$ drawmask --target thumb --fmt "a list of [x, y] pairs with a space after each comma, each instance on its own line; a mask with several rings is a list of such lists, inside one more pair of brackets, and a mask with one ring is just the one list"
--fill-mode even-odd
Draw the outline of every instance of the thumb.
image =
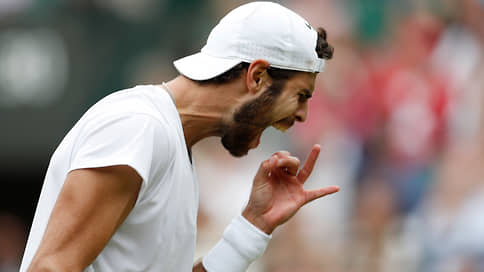
[[329, 186], [323, 188], [305, 191], [305, 200], [304, 204], [306, 204], [316, 199], [320, 198], [324, 196], [338, 192], [340, 188], [337, 186]]

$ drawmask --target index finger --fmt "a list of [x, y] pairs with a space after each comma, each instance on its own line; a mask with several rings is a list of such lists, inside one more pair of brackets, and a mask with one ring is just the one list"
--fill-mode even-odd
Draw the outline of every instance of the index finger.
[[300, 170], [297, 176], [299, 182], [303, 184], [307, 179], [311, 173], [318, 157], [321, 149], [320, 145], [316, 144], [317, 145], [314, 145], [303, 166]]

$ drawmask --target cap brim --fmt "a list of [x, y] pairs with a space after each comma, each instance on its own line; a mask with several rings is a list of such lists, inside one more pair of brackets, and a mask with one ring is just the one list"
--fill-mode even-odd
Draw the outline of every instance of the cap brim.
[[236, 59], [229, 59], [214, 57], [200, 52], [177, 60], [173, 62], [175, 67], [179, 73], [191, 79], [196, 80], [205, 80], [210, 79], [222, 74], [243, 61]]

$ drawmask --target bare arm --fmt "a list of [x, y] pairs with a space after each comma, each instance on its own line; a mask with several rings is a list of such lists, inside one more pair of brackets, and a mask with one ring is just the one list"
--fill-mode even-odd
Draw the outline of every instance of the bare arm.
[[82, 271], [92, 262], [102, 250], [120, 225], [128, 215], [136, 203], [142, 180], [135, 170], [128, 166], [121, 165], [108, 167], [76, 170], [69, 173], [53, 209], [42, 241], [30, 266], [28, 271]]

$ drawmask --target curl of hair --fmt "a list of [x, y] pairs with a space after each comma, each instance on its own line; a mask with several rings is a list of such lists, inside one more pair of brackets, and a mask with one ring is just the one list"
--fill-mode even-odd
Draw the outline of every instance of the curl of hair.
[[328, 60], [332, 58], [333, 57], [334, 49], [327, 41], [327, 33], [325, 29], [321, 27], [317, 28], [318, 36], [316, 48], [316, 51], [319, 58], [328, 59]]

